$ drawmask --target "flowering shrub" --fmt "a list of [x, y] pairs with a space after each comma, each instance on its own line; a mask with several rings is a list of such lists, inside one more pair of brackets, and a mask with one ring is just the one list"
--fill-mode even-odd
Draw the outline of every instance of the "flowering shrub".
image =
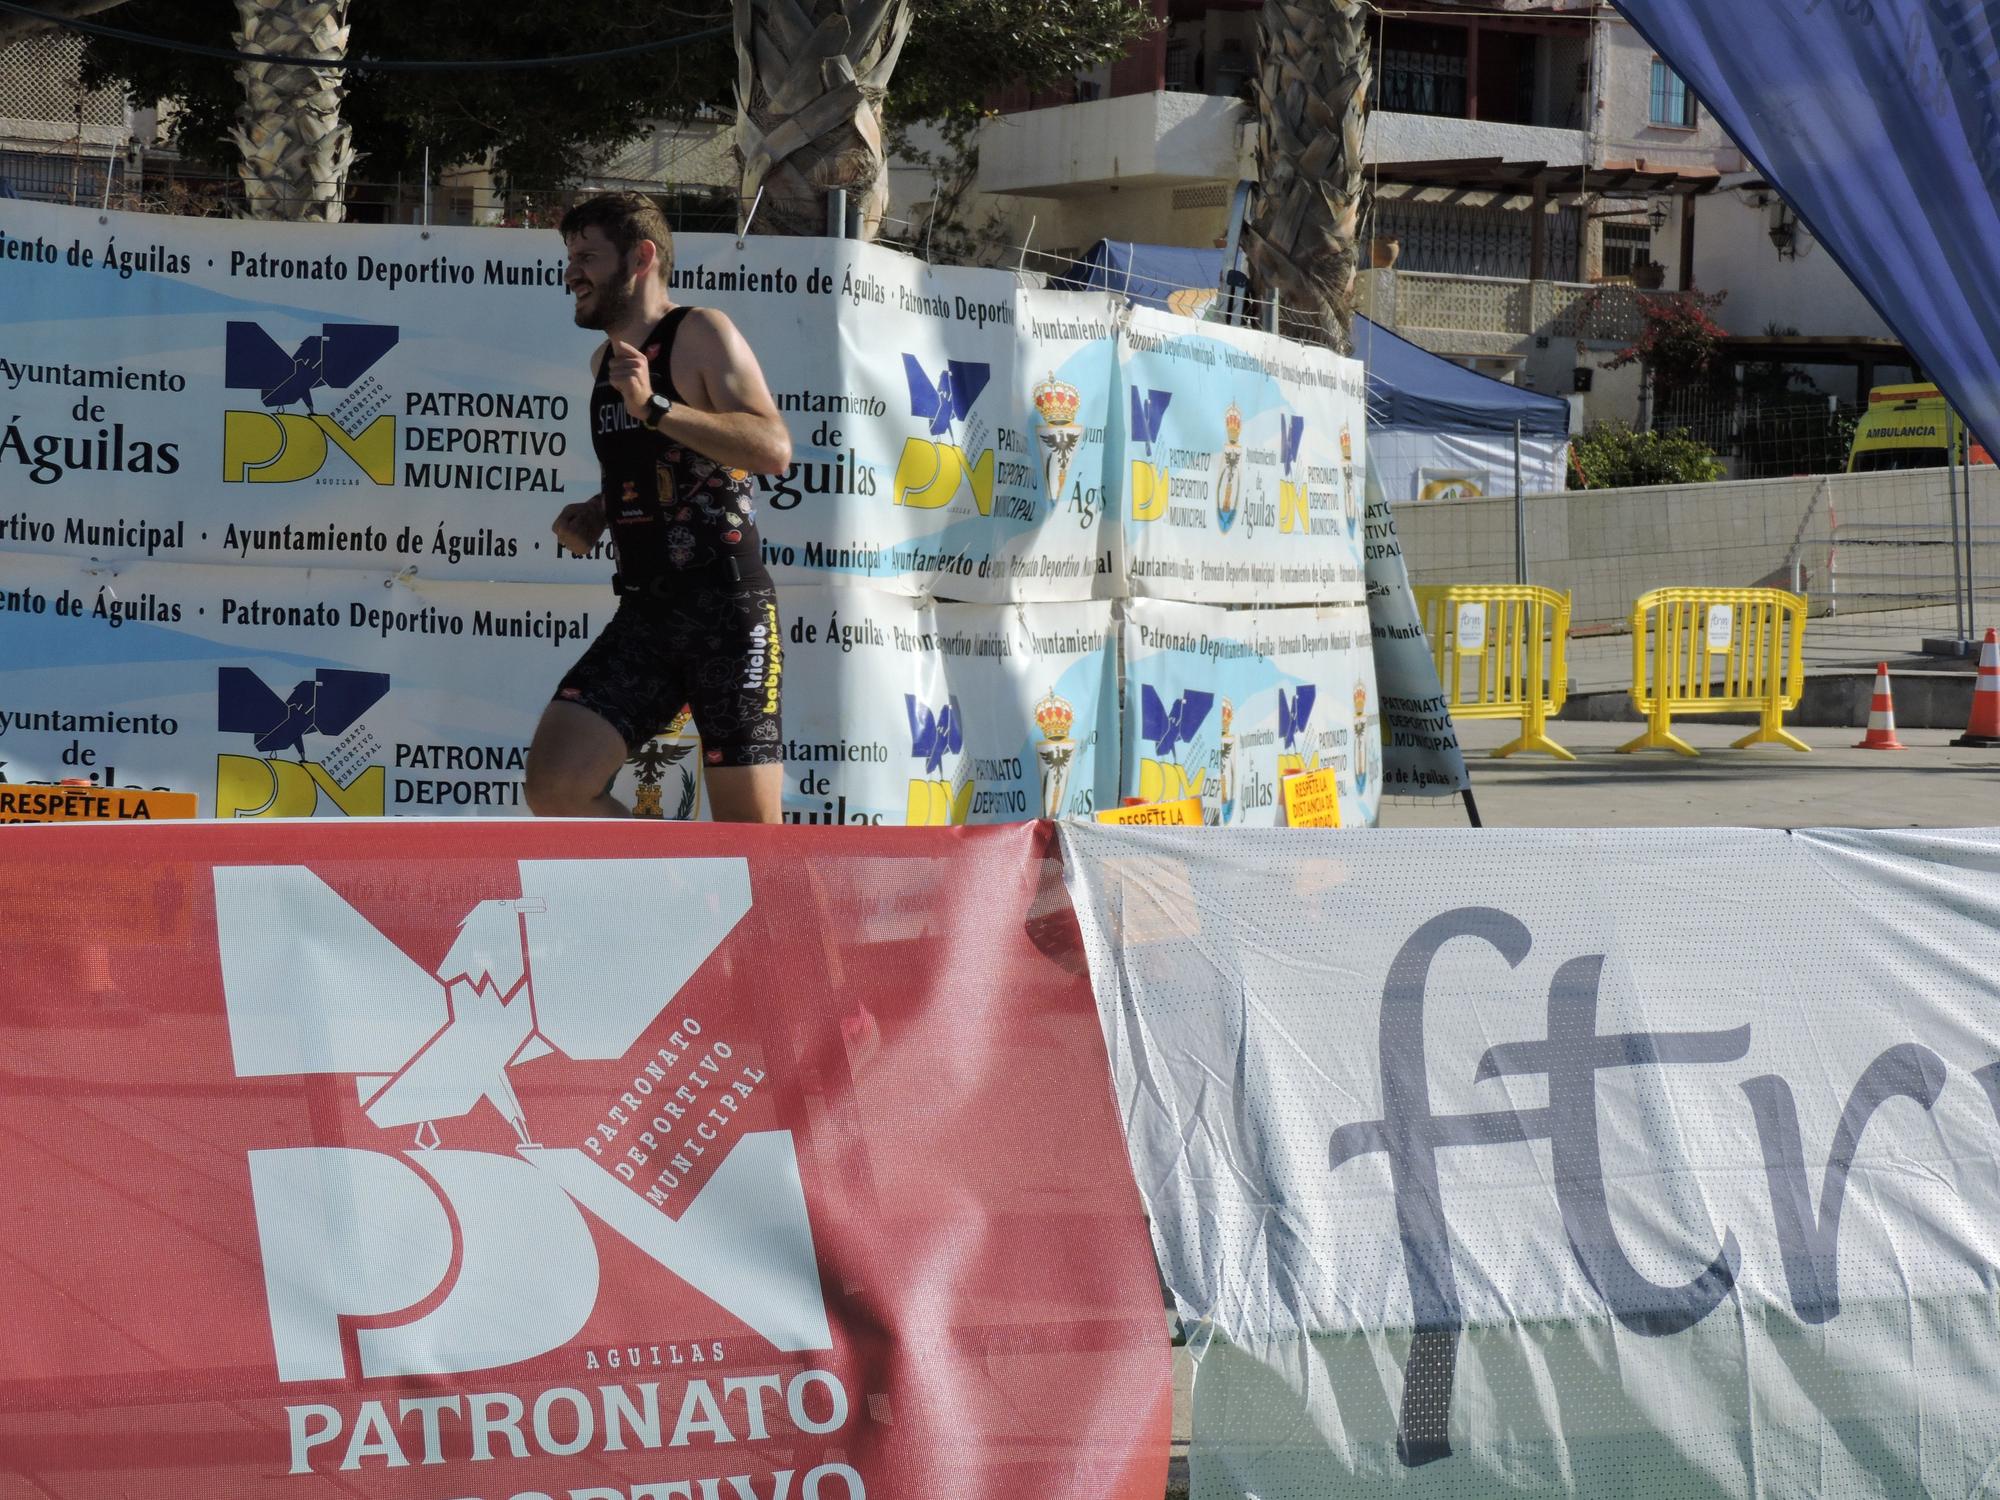
[[1723, 303], [1727, 293], [1704, 294], [1694, 290], [1646, 297], [1641, 300], [1642, 330], [1638, 342], [1617, 354], [1608, 367], [1617, 368], [1640, 362], [1650, 374], [1656, 392], [1662, 394], [1728, 384], [1733, 374], [1721, 351], [1725, 332], [1710, 314]]

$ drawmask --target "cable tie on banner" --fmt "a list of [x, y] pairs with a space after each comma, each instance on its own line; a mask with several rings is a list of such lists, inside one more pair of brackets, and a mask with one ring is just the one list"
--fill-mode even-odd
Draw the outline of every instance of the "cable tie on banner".
[[390, 577], [385, 579], [383, 585], [385, 589], [391, 589], [398, 583], [402, 583], [408, 586], [410, 580], [418, 575], [419, 567], [415, 564], [409, 564]]

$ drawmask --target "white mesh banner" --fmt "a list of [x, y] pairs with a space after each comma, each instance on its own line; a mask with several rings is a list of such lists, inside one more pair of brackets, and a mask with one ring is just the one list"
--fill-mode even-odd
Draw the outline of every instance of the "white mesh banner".
[[2000, 834], [1742, 831], [1241, 833], [1065, 827], [1062, 836], [1131, 1151], [1166, 1281], [1198, 1355], [1191, 1464], [1194, 1500], [1314, 1500], [1337, 1496], [1963, 1496], [1989, 1493], [2000, 1464]]

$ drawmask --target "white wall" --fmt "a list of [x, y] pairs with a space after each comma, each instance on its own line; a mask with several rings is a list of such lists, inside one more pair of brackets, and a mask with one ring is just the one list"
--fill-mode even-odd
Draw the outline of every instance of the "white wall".
[[1782, 260], [1768, 237], [1774, 209], [1754, 206], [1756, 194], [1727, 189], [1704, 197], [1696, 211], [1695, 264], [1698, 284], [1707, 291], [1727, 290], [1728, 298], [1714, 316], [1727, 331], [1740, 334], [1761, 334], [1773, 323], [1807, 335], [1895, 336], [1826, 251], [1801, 229], [1797, 230], [1798, 257]]
[[1244, 106], [1237, 101], [1201, 94], [1160, 92], [1025, 111], [989, 120], [980, 127], [981, 189], [990, 192], [1058, 192], [1135, 179], [1235, 180], [1239, 170]]
[[[1049, 272], [1059, 268], [1050, 258], [1056, 252], [1080, 253], [1101, 239], [1212, 249], [1227, 232], [1232, 184], [1110, 185], [1088, 196], [1051, 198], [1014, 194], [973, 194], [964, 217], [969, 228], [983, 232], [996, 218], [995, 238], [1009, 253], [992, 257], [994, 264], [1017, 265], [1019, 247], [1028, 245], [1025, 270]], [[905, 235], [904, 221], [912, 220], [929, 198], [931, 186], [928, 175], [906, 169], [892, 172], [891, 233]], [[1176, 192], [1206, 188], [1198, 204], [1176, 204]]]
[[740, 183], [740, 170], [734, 153], [735, 125], [733, 118], [690, 122], [661, 122], [621, 146], [604, 161], [596, 175], [608, 181], [628, 180], [684, 186], [714, 186], [734, 188]]
[[[1029, 240], [1038, 253], [1083, 250], [1103, 238], [1211, 249], [1226, 232], [1235, 183], [1252, 171], [1249, 115], [1240, 101], [1202, 94], [1162, 92], [1027, 111], [987, 121], [979, 130], [980, 173], [964, 218], [976, 229], [998, 216], [1001, 236], [1012, 247]], [[913, 220], [932, 195], [930, 174], [892, 162], [890, 215]], [[926, 150], [943, 149], [934, 133], [918, 130], [911, 139]], [[1031, 255], [1026, 269], [1053, 270], [1051, 261]]]
[[1543, 161], [1553, 165], [1580, 165], [1589, 159], [1590, 137], [1583, 131], [1377, 111], [1368, 115], [1363, 158], [1371, 164], [1500, 157], [1514, 161]]
[[[1035, 230], [1038, 243], [1086, 248], [1100, 238], [1211, 249], [1219, 237], [1226, 236], [1233, 183], [1212, 182], [1149, 187], [1115, 188], [1081, 199], [1071, 198], [1050, 203], [1054, 217], [1042, 219]], [[1178, 193], [1198, 200], [1177, 208], [1175, 199]]]
[[1618, 19], [1601, 24], [1602, 96], [1598, 130], [1604, 160], [1644, 160], [1649, 168], [1698, 167], [1730, 172], [1744, 169], [1742, 155], [1704, 106], [1697, 111], [1697, 126], [1692, 130], [1655, 126], [1650, 119], [1652, 49], [1628, 23]]
[[[1870, 564], [1833, 559], [1832, 517], [1864, 536], [1887, 526], [1921, 526], [1933, 538], [1942, 531], [1947, 481], [1944, 470], [1852, 475], [1583, 492], [1529, 498], [1526, 504], [1530, 579], [1537, 584], [1573, 593], [1572, 628], [1622, 624], [1640, 593], [1662, 586], [1755, 586], [1777, 574], [1789, 585], [1795, 560], [1816, 614], [1837, 603], [1842, 615], [1899, 603], [1876, 592], [1883, 584], [1857, 580]], [[1399, 505], [1394, 516], [1413, 585], [1514, 581], [1515, 522], [1511, 497]], [[1914, 560], [1898, 585], [1912, 599], [1948, 588], [1949, 549], [1927, 548], [1930, 557]], [[1980, 506], [2000, 503], [2000, 470], [1976, 470]]]
[[1636, 426], [1639, 418], [1644, 374], [1637, 363], [1617, 369], [1607, 367], [1618, 351], [1609, 349], [1579, 350], [1578, 363], [1594, 370], [1592, 390], [1584, 395], [1584, 418], [1586, 426], [1605, 421], [1621, 422], [1629, 426]]

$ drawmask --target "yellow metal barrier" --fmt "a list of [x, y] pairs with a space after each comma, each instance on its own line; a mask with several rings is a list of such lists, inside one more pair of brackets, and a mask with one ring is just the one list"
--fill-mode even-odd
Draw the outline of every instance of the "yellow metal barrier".
[[1797, 706], [1802, 688], [1806, 599], [1778, 589], [1666, 588], [1647, 592], [1635, 604], [1631, 621], [1634, 657], [1632, 703], [1648, 720], [1647, 732], [1619, 748], [1621, 753], [1658, 747], [1693, 757], [1699, 752], [1670, 731], [1672, 715], [1696, 713], [1757, 712], [1762, 717], [1758, 728], [1733, 743], [1736, 749], [1759, 743], [1782, 743], [1805, 753], [1810, 747], [1782, 727], [1782, 713]]
[[1561, 711], [1567, 692], [1566, 648], [1571, 610], [1571, 596], [1540, 587], [1505, 585], [1424, 586], [1414, 590], [1451, 712], [1455, 719], [1518, 719], [1523, 733], [1491, 754], [1501, 759], [1521, 751], [1543, 751], [1567, 762], [1576, 758], [1546, 734], [1546, 721]]

